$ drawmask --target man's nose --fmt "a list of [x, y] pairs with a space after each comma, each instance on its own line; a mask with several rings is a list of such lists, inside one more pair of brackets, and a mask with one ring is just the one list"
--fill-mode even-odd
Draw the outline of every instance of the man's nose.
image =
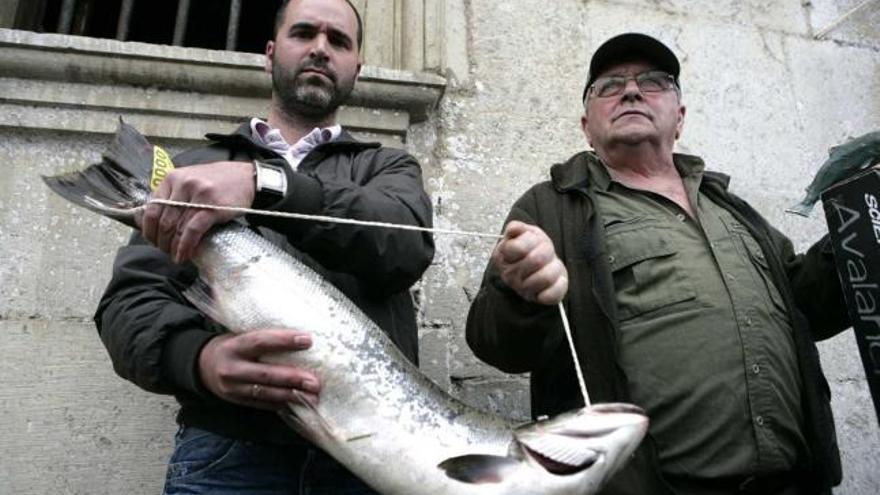
[[630, 101], [636, 100], [643, 99], [643, 95], [638, 85], [638, 84], [634, 78], [631, 78], [626, 81], [622, 97], [623, 100]]
[[327, 36], [322, 33], [320, 33], [314, 37], [311, 44], [310, 57], [316, 59], [324, 60], [328, 59], [328, 41]]

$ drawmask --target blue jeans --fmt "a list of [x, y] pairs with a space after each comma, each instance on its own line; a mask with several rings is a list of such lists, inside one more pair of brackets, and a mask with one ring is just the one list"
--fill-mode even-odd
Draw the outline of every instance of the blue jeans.
[[164, 495], [202, 494], [223, 495], [379, 495], [319, 448], [304, 446], [283, 446], [233, 440], [198, 428], [182, 426], [175, 437], [175, 448], [168, 466]]

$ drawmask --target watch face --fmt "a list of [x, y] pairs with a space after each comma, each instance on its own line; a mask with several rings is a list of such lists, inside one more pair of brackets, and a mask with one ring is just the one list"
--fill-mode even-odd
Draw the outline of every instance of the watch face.
[[256, 188], [258, 192], [264, 192], [283, 196], [286, 192], [286, 176], [283, 170], [279, 167], [258, 162], [255, 162], [256, 170]]
[[263, 168], [264, 176], [264, 182], [263, 186], [280, 191], [284, 188], [284, 176], [282, 172], [275, 169], [269, 169]]

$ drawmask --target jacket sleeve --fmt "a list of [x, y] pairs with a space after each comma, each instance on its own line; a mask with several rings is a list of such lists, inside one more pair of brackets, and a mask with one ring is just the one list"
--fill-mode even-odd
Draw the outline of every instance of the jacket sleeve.
[[[273, 208], [274, 210], [431, 228], [432, 222], [431, 202], [423, 187], [421, 170], [415, 159], [402, 151], [382, 148], [357, 152], [351, 159], [353, 164], [350, 172], [338, 164], [333, 154], [311, 172], [290, 174], [288, 196]], [[395, 229], [331, 223], [311, 222], [252, 216], [247, 219], [254, 224], [268, 227], [286, 236], [292, 245], [307, 253], [327, 269], [352, 274], [379, 296], [405, 291], [418, 280], [433, 258], [434, 250], [433, 237], [428, 233]]]
[[808, 320], [814, 340], [823, 340], [834, 336], [851, 326], [850, 320], [835, 263], [829, 236], [825, 236], [809, 248], [805, 253], [795, 254], [791, 241], [773, 228], [774, 241], [781, 256], [792, 291], [796, 306]]
[[[520, 297], [502, 281], [498, 272], [490, 261], [485, 271], [481, 286], [470, 307], [466, 324], [466, 339], [469, 346], [479, 359], [507, 373], [521, 373], [531, 371], [540, 365], [543, 345], [549, 330], [559, 324], [559, 316], [555, 307], [528, 302]], [[505, 225], [514, 220], [536, 225], [534, 211], [534, 189], [517, 201], [505, 221]]]
[[190, 393], [211, 396], [201, 384], [197, 369], [198, 355], [203, 345], [217, 333], [200, 313], [185, 302], [180, 291], [197, 275], [194, 265], [179, 266], [170, 261], [167, 255], [145, 241], [139, 234], [134, 233], [128, 245], [119, 249], [113, 268], [112, 278], [101, 299], [94, 318], [101, 340], [107, 349], [117, 374], [151, 392], [170, 394]]

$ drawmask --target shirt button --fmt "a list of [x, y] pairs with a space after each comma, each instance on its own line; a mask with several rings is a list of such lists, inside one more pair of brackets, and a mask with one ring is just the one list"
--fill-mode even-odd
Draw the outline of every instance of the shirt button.
[[751, 327], [752, 325], [752, 321], [750, 317], [746, 317], [745, 322], [747, 326]]
[[764, 424], [764, 418], [760, 415], [755, 418], [756, 425], [757, 423], [759, 426], [763, 426]]
[[615, 257], [613, 255], [609, 255], [611, 256], [608, 256], [608, 262], [609, 264], [613, 264], [615, 260]]
[[755, 375], [760, 374], [760, 367], [757, 363], [752, 366], [752, 370]]
[[684, 214], [680, 213], [676, 215], [676, 217], [680, 222], [684, 222], [686, 220], [686, 216]]

